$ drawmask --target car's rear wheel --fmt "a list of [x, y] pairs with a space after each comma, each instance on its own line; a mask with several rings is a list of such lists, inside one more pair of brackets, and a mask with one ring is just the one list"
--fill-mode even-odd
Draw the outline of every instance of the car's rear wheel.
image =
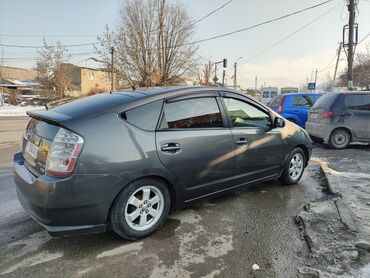
[[281, 177], [280, 175], [280, 180], [283, 184], [290, 185], [297, 184], [301, 178], [303, 174], [306, 163], [306, 159], [307, 159], [304, 152], [301, 148], [297, 147], [292, 151], [287, 160], [284, 166], [284, 168]]
[[112, 228], [117, 234], [126, 239], [133, 240], [145, 237], [151, 234], [159, 228], [164, 222], [170, 210], [170, 194], [166, 185], [160, 180], [149, 178], [145, 178], [130, 184], [121, 191], [115, 200], [111, 209], [110, 218]]
[[343, 129], [335, 129], [331, 134], [329, 140], [329, 145], [333, 148], [338, 149], [342, 149], [347, 147], [350, 143], [351, 139], [350, 134], [347, 130]]

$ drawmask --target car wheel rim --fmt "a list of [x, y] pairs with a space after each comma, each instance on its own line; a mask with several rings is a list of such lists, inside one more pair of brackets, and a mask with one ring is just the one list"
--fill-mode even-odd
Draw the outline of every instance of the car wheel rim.
[[138, 231], [143, 231], [149, 229], [155, 225], [161, 217], [163, 210], [164, 200], [163, 195], [157, 187], [149, 185], [141, 187], [134, 192], [129, 198], [126, 205], [125, 210], [125, 218], [126, 222], [131, 229]]
[[300, 153], [296, 153], [292, 158], [289, 165], [289, 176], [292, 181], [294, 181], [298, 180], [301, 175], [303, 171], [303, 157]]
[[341, 133], [337, 133], [336, 135], [335, 133], [334, 139], [334, 143], [339, 146], [342, 146], [346, 144], [347, 140], [347, 136], [345, 134]]

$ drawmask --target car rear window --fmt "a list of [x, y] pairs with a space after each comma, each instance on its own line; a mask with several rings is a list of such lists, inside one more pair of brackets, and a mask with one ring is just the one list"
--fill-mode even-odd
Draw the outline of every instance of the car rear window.
[[312, 108], [313, 110], [318, 109], [329, 109], [333, 103], [334, 103], [338, 96], [338, 94], [334, 93], [327, 93], [329, 94], [325, 94], [319, 98], [313, 106]]
[[162, 106], [163, 100], [158, 100], [129, 110], [121, 113], [121, 117], [128, 122], [133, 125], [144, 130], [153, 131], [157, 128], [156, 127]]
[[370, 111], [370, 95], [346, 95], [345, 100], [346, 109], [351, 110]]
[[277, 92], [271, 91], [270, 96], [272, 98], [276, 96], [277, 96]]
[[199, 98], [183, 100], [170, 103], [165, 103], [163, 111], [164, 111], [161, 124], [161, 129], [194, 128], [208, 128], [223, 127], [222, 116], [215, 98], [214, 97], [210, 98]]
[[265, 98], [269, 98], [269, 92], [268, 91], [264, 91], [262, 94], [262, 97]]
[[274, 109], [278, 108], [281, 102], [282, 98], [282, 96], [275, 96], [277, 97], [273, 98], [269, 105], [269, 107], [273, 108]]

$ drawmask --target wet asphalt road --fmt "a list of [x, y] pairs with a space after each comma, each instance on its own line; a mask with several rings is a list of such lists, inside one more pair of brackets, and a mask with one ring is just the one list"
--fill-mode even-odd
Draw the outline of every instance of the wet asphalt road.
[[[0, 119], [0, 275], [12, 277], [100, 277], [104, 276], [125, 277], [297, 277], [298, 268], [304, 266], [304, 254], [308, 252], [305, 242], [300, 240], [298, 229], [294, 223], [294, 217], [304, 204], [325, 197], [320, 185], [320, 177], [317, 164], [311, 163], [307, 169], [301, 182], [295, 186], [283, 186], [276, 181], [254, 186], [245, 190], [207, 201], [171, 214], [162, 228], [152, 236], [140, 241], [130, 242], [121, 239], [111, 231], [102, 234], [55, 238], [50, 236], [22, 210], [16, 198], [11, 166], [12, 155], [17, 149], [22, 129], [26, 124], [26, 119]], [[256, 263], [261, 269], [254, 273], [251, 266]]]

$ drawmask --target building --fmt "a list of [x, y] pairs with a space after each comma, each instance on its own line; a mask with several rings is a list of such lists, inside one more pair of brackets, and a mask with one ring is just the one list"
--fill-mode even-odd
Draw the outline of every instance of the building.
[[35, 80], [37, 77], [37, 70], [20, 68], [3, 66], [0, 66], [0, 74], [1, 78], [12, 80]]
[[98, 91], [109, 91], [111, 86], [110, 75], [107, 70], [84, 67], [80, 67], [72, 64], [64, 64], [67, 70], [67, 74], [71, 77], [71, 81], [75, 91], [79, 91], [83, 94], [87, 94], [91, 92]]

